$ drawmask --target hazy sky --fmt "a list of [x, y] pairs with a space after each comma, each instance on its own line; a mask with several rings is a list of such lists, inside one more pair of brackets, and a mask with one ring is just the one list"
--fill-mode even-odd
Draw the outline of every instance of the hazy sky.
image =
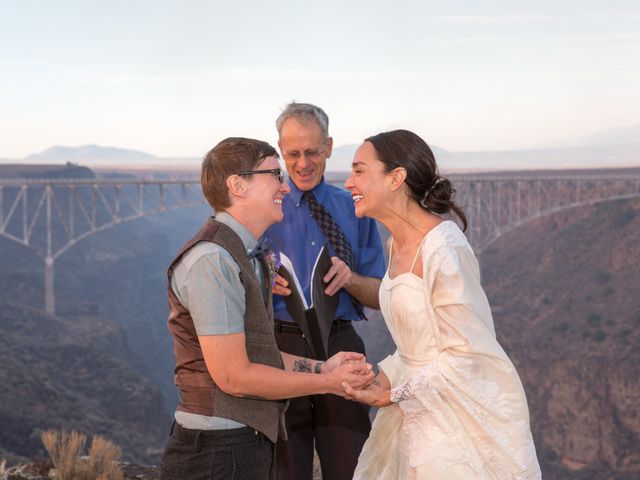
[[320, 104], [331, 117], [330, 129], [337, 145], [360, 142], [364, 136], [397, 127], [413, 129], [431, 143], [450, 150], [506, 149], [545, 146], [610, 128], [640, 125], [640, 1], [618, 1], [376, 1], [172, 1], [158, 0], [62, 1], [0, 0], [0, 158], [19, 158], [57, 144], [73, 146], [90, 143], [142, 150], [160, 156], [200, 156], [225, 136], [249, 136], [276, 142], [274, 121], [281, 108], [292, 99]]

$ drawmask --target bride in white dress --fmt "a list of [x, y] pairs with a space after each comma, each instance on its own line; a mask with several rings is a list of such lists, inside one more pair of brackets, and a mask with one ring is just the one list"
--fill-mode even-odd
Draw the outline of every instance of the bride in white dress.
[[478, 262], [463, 233], [453, 221], [441, 219], [440, 214], [456, 214], [466, 229], [466, 217], [452, 199], [455, 192], [447, 179], [439, 176], [432, 152], [424, 141], [410, 131], [399, 130], [376, 135], [366, 140], [355, 154], [351, 175], [344, 186], [352, 192], [357, 217], [366, 216], [380, 220], [390, 231], [389, 266], [380, 289], [380, 306], [398, 350], [380, 364], [380, 373], [366, 390], [354, 390], [346, 384], [342, 386], [351, 399], [380, 407], [360, 458], [353, 479], [426, 479], [540, 479], [541, 475], [530, 430], [528, 409], [524, 390], [512, 363], [496, 340], [490, 307], [481, 287]]

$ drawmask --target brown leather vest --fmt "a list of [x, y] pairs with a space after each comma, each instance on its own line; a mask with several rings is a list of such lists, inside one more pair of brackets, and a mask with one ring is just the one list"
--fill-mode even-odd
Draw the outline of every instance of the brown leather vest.
[[264, 364], [277, 368], [283, 368], [282, 359], [275, 340], [273, 314], [270, 293], [266, 306], [260, 284], [248, 259], [242, 241], [232, 229], [211, 217], [195, 236], [182, 247], [168, 269], [169, 329], [174, 338], [175, 372], [175, 381], [180, 393], [178, 410], [207, 416], [216, 416], [231, 419], [256, 429], [276, 443], [279, 433], [285, 440], [284, 413], [288, 402], [235, 397], [224, 393], [215, 383], [207, 370], [193, 321], [188, 310], [181, 304], [171, 288], [171, 276], [176, 265], [191, 248], [201, 241], [215, 242], [229, 252], [240, 268], [240, 277], [244, 287], [246, 307], [244, 322], [247, 354], [251, 362]]

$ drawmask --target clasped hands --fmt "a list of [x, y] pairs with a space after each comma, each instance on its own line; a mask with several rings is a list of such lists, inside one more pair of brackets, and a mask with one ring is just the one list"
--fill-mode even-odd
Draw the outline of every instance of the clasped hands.
[[370, 363], [366, 363], [366, 358], [363, 354], [352, 352], [339, 352], [324, 363], [322, 367], [322, 373], [329, 373], [335, 376], [339, 386], [338, 390], [329, 392], [343, 397], [347, 399], [379, 407], [387, 406], [391, 403], [390, 396], [390, 384], [384, 372], [375, 377]]
[[[383, 372], [376, 377], [373, 372], [371, 364], [367, 363], [364, 355], [353, 352], [339, 352], [324, 363], [322, 367], [322, 373], [332, 373], [339, 382], [338, 386], [333, 385], [328, 393], [338, 395], [353, 401], [357, 401], [378, 407], [390, 405], [390, 384]], [[323, 278], [324, 283], [328, 283], [325, 293], [329, 295], [334, 295], [342, 288], [349, 286], [353, 280], [353, 273], [345, 263], [337, 257], [332, 257], [332, 266]], [[272, 294], [287, 296], [291, 294], [287, 281], [277, 273], [272, 286]]]

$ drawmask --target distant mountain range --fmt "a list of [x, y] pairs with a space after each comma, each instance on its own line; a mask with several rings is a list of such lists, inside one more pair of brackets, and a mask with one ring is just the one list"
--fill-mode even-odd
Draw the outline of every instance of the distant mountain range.
[[[462, 172], [467, 171], [512, 170], [633, 167], [640, 166], [640, 126], [627, 128], [615, 128], [565, 142], [558, 143], [546, 148], [521, 150], [453, 152], [436, 146], [431, 146], [442, 171]], [[189, 157], [178, 158], [157, 157], [141, 151], [95, 145], [85, 145], [77, 147], [55, 146], [41, 152], [27, 156], [21, 162], [29, 164], [75, 163], [91, 167], [116, 168], [151, 168], [158, 167], [191, 168], [198, 169], [201, 158]], [[327, 165], [328, 171], [346, 171], [350, 170], [353, 157], [358, 145], [349, 144], [335, 147]], [[0, 159], [0, 163], [16, 163], [16, 161], [4, 160]]]
[[76, 162], [87, 164], [92, 164], [105, 161], [110, 163], [117, 162], [141, 162], [158, 161], [157, 157], [140, 151], [113, 147], [106, 147], [95, 145], [84, 145], [78, 147], [54, 146], [42, 152], [27, 156], [24, 160], [29, 163]]
[[640, 145], [640, 126], [624, 128], [613, 128], [575, 139], [571, 141], [553, 145], [549, 147], [576, 146], [603, 146]]
[[[504, 170], [610, 168], [640, 166], [640, 126], [628, 128], [615, 128], [544, 148], [519, 150], [487, 151], [470, 151], [454, 152], [432, 145], [432, 150], [442, 170], [459, 172], [470, 171]], [[328, 164], [328, 170], [344, 171], [350, 170], [351, 163], [358, 145], [344, 145], [333, 149], [333, 154]]]

